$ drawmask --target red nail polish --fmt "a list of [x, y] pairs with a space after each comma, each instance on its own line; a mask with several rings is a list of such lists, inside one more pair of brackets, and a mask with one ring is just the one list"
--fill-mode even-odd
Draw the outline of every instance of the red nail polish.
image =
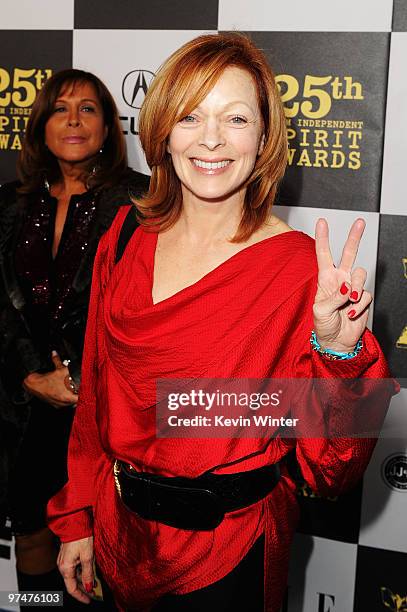
[[355, 316], [356, 312], [357, 311], [353, 309], [348, 312], [348, 316], [349, 318], [353, 318]]
[[343, 296], [344, 295], [348, 292], [348, 288], [345, 283], [344, 281], [340, 287], [340, 292]]
[[91, 582], [87, 582], [89, 583], [85, 583], [85, 590], [89, 593], [93, 591], [93, 583]]
[[358, 298], [358, 292], [356, 291], [352, 291], [350, 295], [350, 299], [355, 300], [359, 299]]

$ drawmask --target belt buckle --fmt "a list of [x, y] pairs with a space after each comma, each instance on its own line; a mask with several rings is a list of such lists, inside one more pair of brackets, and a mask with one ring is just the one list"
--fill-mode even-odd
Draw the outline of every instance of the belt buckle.
[[149, 500], [149, 509], [150, 518], [176, 528], [186, 530], [209, 531], [215, 529], [224, 519], [225, 513], [220, 496], [210, 490], [178, 487], [173, 485], [161, 485], [156, 488], [154, 483], [150, 482], [148, 490]]
[[[117, 491], [118, 491], [120, 497], [122, 498], [122, 491], [119, 476], [120, 474], [123, 470], [123, 464], [120, 460], [116, 459], [115, 459], [113, 467], [114, 479]], [[134, 470], [133, 466], [129, 464], [127, 464], [127, 468], [130, 470]]]
[[121, 471], [121, 466], [120, 462], [116, 459], [113, 466], [114, 479], [117, 491], [121, 499], [122, 496], [121, 487], [119, 480], [119, 475]]

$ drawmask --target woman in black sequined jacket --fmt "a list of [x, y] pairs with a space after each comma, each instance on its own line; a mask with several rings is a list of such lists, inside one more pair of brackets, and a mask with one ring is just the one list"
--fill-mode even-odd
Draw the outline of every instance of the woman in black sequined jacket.
[[46, 526], [46, 505], [49, 498], [63, 485], [66, 478], [65, 462], [69, 434], [80, 381], [80, 369], [94, 257], [100, 237], [108, 229], [120, 206], [130, 204], [130, 195], [140, 195], [148, 187], [148, 178], [128, 168], [124, 141], [115, 104], [105, 85], [92, 74], [72, 69], [55, 74], [47, 82], [37, 98], [31, 114], [19, 163], [20, 181], [3, 185], [0, 189], [0, 519], [10, 516], [15, 535], [19, 590], [60, 590], [55, 569], [57, 552], [51, 533]]

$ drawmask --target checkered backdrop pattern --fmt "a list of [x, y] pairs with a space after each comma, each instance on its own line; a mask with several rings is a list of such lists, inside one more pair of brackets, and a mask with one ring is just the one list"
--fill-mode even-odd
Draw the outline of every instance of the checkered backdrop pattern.
[[[344, 0], [340, 3], [328, 3], [324, 0], [292, 0], [287, 4], [265, 0], [187, 0], [64, 0], [63, 4], [52, 0], [3, 0], [1, 9], [0, 104], [0, 182], [14, 178], [16, 157], [35, 95], [52, 72], [73, 65], [99, 74], [116, 97], [132, 167], [148, 172], [137, 137], [137, 119], [145, 91], [162, 61], [183, 43], [201, 33], [235, 29], [248, 32], [267, 55], [277, 75], [286, 111], [290, 148], [290, 162], [275, 211], [296, 228], [312, 234], [316, 217], [326, 216], [331, 228], [333, 249], [337, 258], [351, 220], [361, 213], [367, 220], [367, 229], [358, 259], [369, 273], [368, 288], [376, 295], [370, 323], [385, 351], [395, 376], [407, 378], [407, 217], [403, 172], [407, 155], [407, 84], [404, 59], [407, 55], [407, 3], [403, 0]], [[393, 401], [385, 423], [385, 434], [379, 442], [362, 484], [341, 498], [320, 499], [305, 486], [297, 490], [302, 512], [300, 529], [294, 544], [285, 612], [378, 612], [407, 609], [407, 584], [405, 573], [407, 558], [407, 384], [402, 379], [403, 389]], [[0, 590], [16, 587], [12, 546], [7, 532], [0, 541]]]

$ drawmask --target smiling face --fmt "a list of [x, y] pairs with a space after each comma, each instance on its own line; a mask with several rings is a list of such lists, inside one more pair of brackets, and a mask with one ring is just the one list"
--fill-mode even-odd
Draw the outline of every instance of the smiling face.
[[102, 108], [93, 85], [85, 82], [69, 86], [61, 91], [55, 103], [54, 109], [45, 126], [45, 141], [48, 148], [55, 156], [59, 162], [78, 163], [84, 162], [96, 154], [103, 145], [107, 135], [107, 127], [105, 126]]
[[179, 121], [173, 129], [170, 135], [167, 149], [171, 156], [175, 171], [181, 183], [184, 202], [191, 196], [201, 201], [222, 201], [237, 193], [241, 204], [243, 201], [244, 193], [242, 186], [253, 170], [257, 157], [262, 151], [263, 145], [262, 122], [255, 83], [249, 73], [237, 67], [231, 67], [224, 71], [212, 89], [195, 110]]

